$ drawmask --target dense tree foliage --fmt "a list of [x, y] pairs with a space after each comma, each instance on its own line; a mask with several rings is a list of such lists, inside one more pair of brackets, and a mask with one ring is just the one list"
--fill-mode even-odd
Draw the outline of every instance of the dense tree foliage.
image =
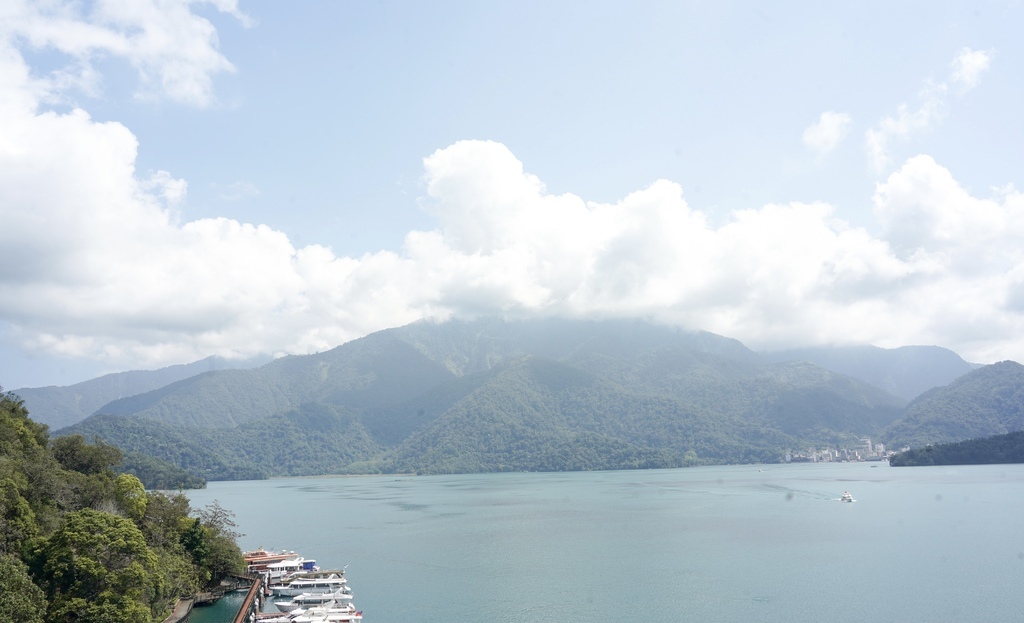
[[31, 555], [38, 578], [50, 600], [48, 620], [53, 621], [102, 621], [115, 611], [125, 622], [146, 623], [162, 611], [163, 604], [156, 599], [160, 592], [156, 563], [158, 559], [147, 544], [142, 533], [132, 520], [100, 511], [84, 509], [67, 515], [63, 524], [55, 533], [38, 545]]
[[122, 456], [118, 448], [106, 444], [100, 439], [94, 439], [94, 443], [88, 444], [81, 434], [55, 438], [51, 444], [51, 453], [65, 470], [73, 471], [88, 475], [100, 474], [121, 462]]
[[[64, 431], [86, 430], [92, 435], [108, 440], [127, 450], [130, 457], [144, 455], [150, 461], [176, 465], [201, 482], [205, 480], [259, 479], [274, 475], [295, 476], [342, 473], [349, 464], [378, 456], [382, 446], [373, 440], [354, 411], [329, 405], [309, 403], [270, 418], [247, 423], [237, 428], [209, 428], [182, 430], [173, 426], [147, 419], [107, 415], [97, 416]], [[176, 488], [192, 482], [181, 475], [153, 473], [147, 487]]]
[[[221, 577], [225, 574], [235, 572], [244, 566], [244, 560], [236, 544], [236, 539], [241, 535], [233, 530], [237, 526], [233, 521], [231, 513], [220, 506], [218, 502], [214, 501], [207, 507], [199, 512], [200, 516], [193, 526], [198, 525], [201, 529], [199, 540], [202, 544], [203, 554], [201, 567], [214, 577]], [[195, 550], [189, 550], [194, 554]]]
[[166, 461], [138, 452], [124, 452], [124, 456], [117, 470], [137, 477], [147, 489], [171, 490], [205, 488], [206, 480], [200, 476], [195, 475], [178, 466]]
[[895, 466], [959, 465], [978, 464], [1024, 463], [1024, 431], [1017, 431], [1008, 434], [945, 444], [931, 445], [898, 453], [890, 458], [890, 465]]
[[8, 554], [0, 555], [0, 623], [43, 623], [47, 602], [43, 590], [33, 583], [26, 566], [18, 557]]
[[113, 471], [122, 456], [118, 448], [102, 442], [88, 443], [80, 434], [50, 440], [46, 427], [33, 422], [19, 397], [0, 391], [0, 621], [63, 623], [149, 622], [162, 620], [173, 601], [242, 568], [241, 553], [236, 544], [229, 513], [218, 506], [194, 512], [183, 495], [148, 492], [137, 476]]

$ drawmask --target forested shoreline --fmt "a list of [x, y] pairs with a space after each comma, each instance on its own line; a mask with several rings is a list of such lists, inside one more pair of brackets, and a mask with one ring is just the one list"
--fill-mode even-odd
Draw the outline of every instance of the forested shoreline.
[[0, 620], [22, 623], [146, 623], [163, 620], [178, 597], [188, 596], [217, 583], [227, 574], [242, 571], [243, 563], [231, 514], [215, 503], [204, 509], [192, 509], [183, 493], [148, 491], [136, 475], [114, 471], [124, 458], [117, 446], [87, 442], [80, 434], [50, 439], [48, 427], [33, 421], [19, 396], [0, 390]]
[[981, 464], [1024, 463], [1024, 431], [1015, 431], [1007, 434], [943, 444], [930, 445], [905, 451], [890, 457], [890, 465], [895, 466], [967, 465]]

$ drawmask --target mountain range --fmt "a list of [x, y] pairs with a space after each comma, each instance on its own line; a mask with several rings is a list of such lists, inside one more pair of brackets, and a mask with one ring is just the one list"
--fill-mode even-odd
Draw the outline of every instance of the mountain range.
[[150, 371], [139, 370], [108, 374], [97, 378], [68, 386], [51, 386], [39, 388], [23, 388], [14, 390], [29, 406], [34, 420], [56, 429], [73, 424], [91, 415], [107, 403], [120, 397], [141, 394], [208, 371], [240, 368], [247, 369], [260, 366], [270, 361], [271, 357], [265, 356], [243, 359], [230, 359], [213, 356], [192, 363], [172, 366]]
[[332, 473], [415, 472], [422, 473], [668, 467], [699, 463], [779, 461], [787, 449], [826, 445], [854, 445], [859, 437], [899, 440], [912, 438], [902, 421], [907, 399], [918, 388], [941, 387], [976, 368], [949, 351], [933, 347], [835, 352], [758, 354], [735, 340], [704, 332], [688, 332], [639, 321], [536, 320], [516, 322], [487, 319], [474, 321], [422, 322], [373, 334], [319, 354], [284, 357], [253, 369], [213, 370], [105, 403], [89, 417], [57, 433], [98, 435], [110, 443], [170, 461], [208, 479]]

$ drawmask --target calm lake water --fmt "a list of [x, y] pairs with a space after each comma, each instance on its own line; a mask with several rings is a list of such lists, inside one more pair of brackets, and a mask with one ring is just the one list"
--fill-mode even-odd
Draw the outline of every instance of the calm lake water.
[[[636, 621], [644, 623], [854, 621], [1021, 621], [1024, 611], [1024, 465], [893, 468], [884, 463], [704, 467], [686, 469], [569, 473], [525, 473], [408, 477], [384, 476], [303, 478], [211, 483], [207, 490], [188, 492], [195, 508], [215, 500], [235, 513], [242, 548], [294, 549], [325, 568], [348, 566], [349, 582], [367, 623], [479, 623]], [[858, 500], [851, 505], [837, 500], [846, 489]]]

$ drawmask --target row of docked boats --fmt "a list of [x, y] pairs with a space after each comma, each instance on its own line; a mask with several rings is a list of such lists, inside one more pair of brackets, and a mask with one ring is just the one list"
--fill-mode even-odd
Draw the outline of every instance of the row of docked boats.
[[263, 623], [360, 623], [363, 613], [355, 608], [351, 589], [348, 585], [345, 570], [322, 570], [311, 560], [298, 556], [293, 552], [269, 552], [262, 549], [244, 553], [249, 572], [263, 574], [266, 580], [267, 591], [274, 597], [267, 600], [278, 612], [260, 612], [256, 619]]

